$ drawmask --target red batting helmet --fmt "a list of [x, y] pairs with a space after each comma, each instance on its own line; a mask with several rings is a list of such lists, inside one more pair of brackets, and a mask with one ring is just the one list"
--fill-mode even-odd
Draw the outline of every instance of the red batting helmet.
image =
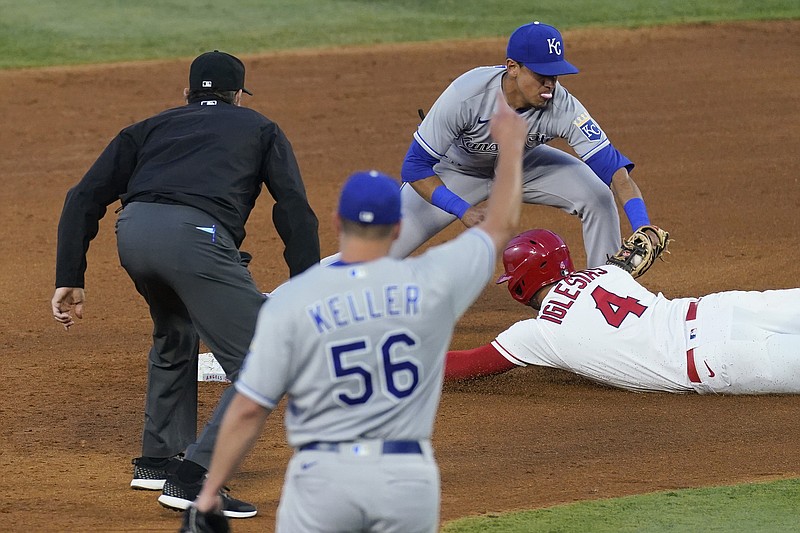
[[522, 233], [511, 239], [504, 249], [503, 258], [505, 273], [497, 280], [498, 284], [508, 281], [508, 289], [512, 297], [527, 306], [538, 290], [544, 286], [565, 278], [571, 273], [575, 271], [570, 255], [568, 247], [558, 235], [548, 230], [540, 229], [534, 229]]

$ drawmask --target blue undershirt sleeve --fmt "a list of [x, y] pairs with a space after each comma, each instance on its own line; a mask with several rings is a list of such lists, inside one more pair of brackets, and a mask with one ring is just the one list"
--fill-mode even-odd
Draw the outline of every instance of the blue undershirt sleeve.
[[412, 182], [435, 175], [433, 166], [440, 161], [435, 157], [429, 154], [416, 140], [412, 141], [405, 157], [401, 169], [401, 177], [403, 182]]
[[459, 196], [448, 189], [446, 185], [442, 184], [437, 187], [432, 194], [431, 200], [431, 204], [447, 212], [456, 216], [461, 219], [466, 211], [470, 208], [470, 204]]
[[635, 231], [639, 228], [646, 225], [650, 225], [650, 220], [643, 198], [632, 198], [625, 203], [623, 207], [631, 225], [633, 231]]
[[604, 148], [585, 161], [585, 162], [593, 171], [606, 185], [610, 186], [613, 175], [616, 171], [623, 167], [627, 168], [628, 172], [632, 171], [635, 165], [626, 157], [610, 144]]

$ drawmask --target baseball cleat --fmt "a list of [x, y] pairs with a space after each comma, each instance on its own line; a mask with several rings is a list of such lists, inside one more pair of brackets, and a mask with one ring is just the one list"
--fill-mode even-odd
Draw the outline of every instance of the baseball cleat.
[[[170, 475], [164, 484], [161, 496], [159, 496], [158, 501], [163, 507], [176, 511], [184, 511], [189, 508], [197, 497], [202, 487], [202, 482], [192, 483], [181, 482], [175, 475]], [[255, 506], [249, 503], [233, 498], [229, 495], [227, 489], [219, 492], [223, 502], [223, 513], [226, 517], [233, 518], [249, 518], [257, 515], [257, 510]]]
[[132, 460], [134, 467], [133, 478], [130, 484], [131, 488], [139, 490], [162, 490], [168, 473], [175, 470], [181, 459], [181, 454], [168, 458], [137, 457]]

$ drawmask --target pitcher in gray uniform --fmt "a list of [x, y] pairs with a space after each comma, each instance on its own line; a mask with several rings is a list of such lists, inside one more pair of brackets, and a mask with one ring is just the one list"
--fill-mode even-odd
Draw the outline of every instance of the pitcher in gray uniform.
[[[578, 73], [578, 69], [564, 59], [564, 46], [561, 34], [551, 26], [535, 22], [519, 27], [509, 38], [505, 65], [478, 67], [460, 76], [440, 95], [418, 127], [402, 166], [403, 228], [390, 253], [394, 257], [406, 257], [457, 218], [468, 228], [483, 218], [483, 207], [477, 205], [489, 195], [498, 146], [490, 133], [490, 120], [498, 93], [526, 120], [527, 138], [524, 156], [523, 202], [557, 207], [581, 219], [588, 267], [605, 265], [606, 257], [616, 252], [621, 244], [620, 220], [614, 198], [622, 205], [633, 230], [651, 223], [640, 190], [628, 173], [635, 165], [613, 146], [598, 123], [583, 106], [558, 80], [559, 76]], [[579, 158], [546, 144], [557, 138], [565, 139]]]
[[400, 260], [386, 256], [400, 231], [401, 199], [398, 182], [375, 171], [353, 174], [341, 191], [337, 221], [341, 258], [329, 266], [316, 265], [291, 281], [261, 310], [251, 348], [235, 386], [237, 392], [223, 420], [207, 480], [191, 512], [185, 514], [185, 529], [191, 530], [191, 521], [200, 513], [208, 513], [221, 505], [218, 492], [257, 440], [266, 419], [285, 394], [288, 398], [285, 415], [288, 442], [297, 451], [289, 463], [277, 516], [277, 532], [351, 531], [412, 533], [437, 531], [439, 519], [440, 480], [430, 441], [441, 392], [444, 356], [455, 324], [491, 278], [499, 250], [518, 222], [521, 205], [521, 160], [526, 128], [523, 119], [500, 101], [493, 119], [492, 134], [499, 147], [497, 176], [484, 221], [457, 238], [418, 257]]

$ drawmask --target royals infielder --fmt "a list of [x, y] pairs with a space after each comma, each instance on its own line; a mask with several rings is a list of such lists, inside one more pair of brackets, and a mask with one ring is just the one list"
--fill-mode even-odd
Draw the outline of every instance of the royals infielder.
[[530, 230], [512, 239], [505, 248], [503, 257], [506, 273], [497, 283], [506, 282], [513, 298], [538, 310], [538, 317], [515, 323], [488, 345], [472, 350], [448, 352], [445, 379], [459, 379], [505, 371], [516, 366], [537, 365], [563, 369], [607, 385], [635, 391], [651, 391], [737, 394], [800, 393], [800, 289], [758, 291], [727, 291], [696, 298], [669, 299], [647, 290], [622, 269], [611, 265], [575, 272], [566, 245], [556, 234], [546, 230]]
[[[350, 531], [392, 533], [434, 532], [439, 527], [439, 476], [430, 441], [441, 389], [445, 353], [456, 321], [478, 296], [493, 273], [497, 253], [518, 222], [521, 202], [521, 161], [525, 130], [524, 121], [505, 105], [493, 117], [492, 133], [500, 146], [496, 181], [484, 221], [454, 240], [404, 262], [386, 256], [398, 234], [401, 210], [399, 184], [378, 172], [353, 174], [341, 192], [337, 221], [341, 259], [328, 267], [316, 266], [273, 294], [259, 317], [251, 349], [235, 386], [237, 393], [225, 416], [207, 479], [195, 507], [204, 513], [219, 505], [218, 491], [257, 439], [266, 418], [285, 394], [288, 398], [285, 416], [288, 442], [297, 451], [289, 463], [277, 515], [277, 532]], [[195, 511], [186, 514], [186, 521], [194, 520]]]
[[[498, 147], [490, 132], [490, 120], [498, 93], [526, 120], [528, 131], [524, 160], [523, 199], [524, 203], [554, 206], [579, 217], [582, 223], [588, 266], [604, 265], [607, 256], [617, 251], [621, 241], [619, 217], [614, 195], [622, 206], [634, 230], [650, 222], [640, 191], [628, 173], [635, 165], [612, 145], [597, 122], [577, 99], [558, 82], [558, 76], [577, 73], [578, 69], [564, 59], [564, 47], [561, 34], [551, 26], [535, 22], [520, 27], [509, 38], [505, 65], [478, 67], [458, 77], [438, 98], [415, 132], [401, 170], [404, 220], [400, 236], [391, 249], [391, 256], [406, 257], [458, 217], [468, 228], [481, 220], [483, 210], [475, 205], [486, 199], [492, 184], [493, 171]], [[545, 144], [557, 138], [565, 139], [580, 159]]]

